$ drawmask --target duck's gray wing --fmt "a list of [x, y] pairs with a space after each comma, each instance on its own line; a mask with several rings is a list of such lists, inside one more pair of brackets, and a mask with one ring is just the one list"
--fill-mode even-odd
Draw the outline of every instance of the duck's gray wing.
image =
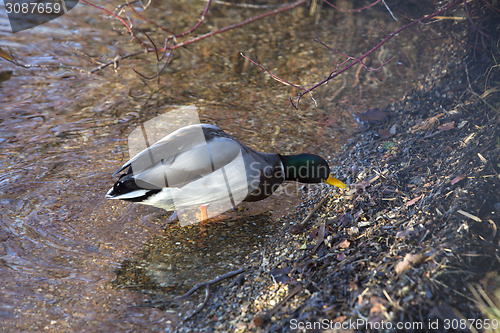
[[138, 186], [149, 189], [156, 189], [166, 187], [179, 187], [209, 174], [234, 160], [240, 152], [242, 147], [237, 141], [215, 126], [198, 124], [184, 127], [170, 134], [135, 156], [118, 170], [115, 175], [129, 167], [129, 173], [133, 174]]
[[143, 150], [128, 161], [112, 175], [116, 176], [122, 171], [133, 165], [138, 173], [139, 172], [158, 162], [158, 159], [162, 159], [166, 160], [169, 156], [174, 156], [178, 153], [188, 150], [195, 146], [205, 143], [207, 139], [206, 140], [203, 134], [203, 127], [210, 126], [219, 131], [225, 134], [224, 132], [215, 126], [209, 125], [196, 124], [181, 128], [169, 134], [151, 146]]

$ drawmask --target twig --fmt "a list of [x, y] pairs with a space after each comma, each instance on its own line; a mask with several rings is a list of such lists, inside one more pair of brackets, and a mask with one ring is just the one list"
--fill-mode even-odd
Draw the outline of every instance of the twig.
[[463, 1], [465, 10], [467, 14], [467, 16], [471, 24], [474, 28], [477, 31], [482, 35], [488, 39], [491, 40], [491, 37], [480, 30], [472, 19], [472, 16], [470, 12], [469, 8], [467, 4], [467, 0], [465, 0]]
[[[319, 43], [328, 49], [343, 56], [347, 58], [347, 59], [340, 64], [335, 67], [337, 68], [348, 62], [350, 60], [358, 60], [358, 58], [353, 57], [343, 53], [341, 51], [334, 49], [330, 47], [326, 44], [319, 40], [315, 39], [314, 41], [318, 42]], [[362, 65], [363, 69], [364, 68], [368, 71], [377, 71], [383, 67], [388, 63], [394, 59], [394, 57], [392, 57], [388, 60], [383, 62], [380, 66], [375, 68], [371, 68], [367, 66], [361, 61], [358, 62]], [[335, 73], [337, 71], [332, 71], [331, 74]]]
[[233, 277], [240, 274], [246, 270], [246, 268], [240, 268], [240, 269], [233, 271], [227, 273], [219, 276], [209, 281], [198, 283], [191, 288], [188, 292], [184, 294], [169, 300], [159, 302], [155, 302], [151, 304], [147, 305], [148, 306], [158, 308], [169, 304], [172, 302], [182, 300], [192, 295], [196, 291], [202, 287], [206, 287], [206, 294], [203, 303], [199, 305], [195, 311], [191, 314], [185, 317], [184, 320], [188, 320], [190, 318], [195, 315], [205, 307], [210, 296], [209, 286], [216, 284], [225, 279]]
[[256, 65], [260, 68], [265, 72], [270, 75], [273, 79], [285, 85], [291, 86], [301, 90], [308, 90], [305, 88], [300, 86], [289, 82], [280, 78], [274, 74], [272, 73], [264, 67], [258, 62], [251, 59], [240, 52], [240, 55], [245, 59], [251, 62]]
[[240, 269], [233, 271], [227, 273], [219, 276], [209, 281], [198, 283], [194, 286], [186, 293], [180, 296], [174, 298], [170, 301], [175, 301], [184, 299], [188, 297], [194, 293], [197, 290], [204, 286], [209, 286], [217, 283], [225, 279], [227, 279], [240, 274], [245, 271], [246, 271], [246, 268], [240, 268]]
[[382, 2], [392, 17], [396, 22], [398, 20], [393, 13], [389, 7], [386, 3], [385, 0], [382, 0]]
[[419, 244], [421, 244], [427, 236], [429, 234], [429, 230], [426, 230], [425, 234], [424, 235], [419, 242]]
[[89, 72], [80, 68], [72, 66], [68, 66], [60, 64], [58, 65], [48, 65], [38, 64], [36, 65], [20, 63], [15, 57], [13, 53], [8, 49], [9, 53], [0, 50], [0, 57], [18, 67], [21, 67], [27, 69], [35, 68], [46, 69], [66, 69], [73, 70], [89, 74]]
[[329, 197], [325, 196], [320, 201], [311, 211], [304, 219], [300, 224], [299, 226], [302, 227], [306, 226], [305, 225], [311, 218], [319, 209], [328, 198]]
[[179, 38], [187, 35], [195, 31], [201, 24], [203, 20], [204, 20], [207, 13], [211, 4], [212, 0], [208, 0], [204, 10], [199, 20], [198, 21], [191, 29], [184, 32], [174, 37]]
[[475, 92], [471, 84], [469, 75], [468, 68], [466, 65], [465, 68], [466, 76], [469, 88], [469, 91], [480, 100], [488, 106], [493, 110], [497, 112], [500, 112], [500, 109], [496, 108], [495, 106], [491, 104], [482, 97], [482, 96]]
[[200, 312], [206, 305], [207, 304], [210, 297], [210, 289], [208, 285], [206, 285], [206, 294], [203, 302], [196, 308], [194, 312], [190, 314], [183, 318], [183, 321], [187, 321], [188, 320]]
[[457, 212], [464, 216], [465, 216], [477, 222], [482, 222], [482, 220], [478, 217], [474, 215], [459, 209], [458, 211], [457, 209]]
[[91, 3], [85, 0], [82, 0], [82, 2], [93, 7], [103, 11], [108, 14], [118, 19], [127, 29], [132, 37], [138, 41], [143, 47], [147, 48], [147, 47], [141, 39], [136, 36], [132, 30], [132, 28], [121, 18], [117, 15], [110, 11], [104, 8]]
[[117, 63], [121, 60], [122, 60], [136, 56], [142, 54], [147, 53], [147, 50], [142, 50], [140, 51], [139, 51], [123, 55], [124, 56], [118, 56], [116, 57], [111, 61], [103, 64], [98, 67], [97, 67], [90, 71], [90, 74], [92, 74], [105, 68], [111, 65], [113, 65]]

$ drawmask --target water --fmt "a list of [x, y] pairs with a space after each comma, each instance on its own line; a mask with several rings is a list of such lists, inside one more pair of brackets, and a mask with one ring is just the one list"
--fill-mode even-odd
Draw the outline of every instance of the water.
[[[155, 290], [172, 296], [184, 292], [191, 285], [245, 264], [249, 257], [258, 255], [267, 238], [272, 236], [295, 215], [293, 207], [301, 201], [301, 189], [228, 213], [224, 221], [186, 228], [166, 225], [167, 212], [135, 204], [105, 200], [104, 195], [113, 183], [112, 173], [128, 159], [127, 136], [136, 126], [168, 110], [170, 105], [197, 104], [202, 121], [216, 124], [250, 146], [268, 152], [295, 153], [305, 151], [321, 154], [326, 158], [332, 157], [353, 127], [352, 113], [383, 106], [397, 98], [417, 80], [431, 57], [428, 44], [416, 45], [402, 36], [397, 44], [389, 44], [376, 56], [366, 61], [368, 66], [377, 67], [394, 54], [399, 57], [377, 73], [355, 69], [313, 92], [318, 106], [306, 95], [297, 110], [288, 102], [298, 91], [279, 84], [240, 56], [240, 52], [259, 61], [272, 72], [296, 84], [311, 84], [325, 77], [343, 59], [312, 40], [316, 37], [333, 48], [358, 56], [385, 33], [371, 28], [375, 18], [389, 31], [398, 26], [383, 8], [360, 14], [343, 14], [324, 7], [319, 17], [309, 14], [308, 8], [302, 7], [176, 50], [172, 62], [161, 75], [160, 81], [146, 80], [132, 70], [151, 76], [157, 68], [152, 55], [120, 61], [118, 69], [108, 68], [91, 75], [68, 67], [78, 67], [88, 71], [120, 54], [140, 50], [128, 37], [121, 34], [124, 27], [94, 9], [80, 4], [67, 15], [38, 28], [14, 34], [6, 32], [4, 13], [0, 18], [0, 48], [12, 51], [18, 60], [31, 65], [63, 65], [67, 68], [22, 69], [0, 59], [0, 71], [14, 71], [10, 79], [0, 83], [0, 327], [6, 331], [38, 331], [46, 329], [64, 331], [163, 330], [176, 324], [175, 313], [136, 306], [144, 303]], [[205, 4], [200, 1], [181, 1], [163, 5], [157, 10], [144, 12], [178, 33], [195, 23]], [[265, 11], [218, 5], [213, 8], [196, 35], [237, 22]], [[149, 34], [160, 44], [160, 30], [152, 29]]]

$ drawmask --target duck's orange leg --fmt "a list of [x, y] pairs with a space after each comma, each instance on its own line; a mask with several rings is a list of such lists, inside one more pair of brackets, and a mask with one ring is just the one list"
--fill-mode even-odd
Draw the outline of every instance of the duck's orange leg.
[[205, 205], [201, 205], [200, 208], [201, 214], [201, 218], [202, 224], [206, 219], [207, 221], [208, 217], [207, 206]]
[[206, 247], [205, 240], [207, 236], [206, 224], [208, 218], [207, 205], [201, 205], [200, 207], [200, 211], [201, 215], [200, 218], [201, 222], [200, 229], [200, 236], [197, 241], [199, 247]]

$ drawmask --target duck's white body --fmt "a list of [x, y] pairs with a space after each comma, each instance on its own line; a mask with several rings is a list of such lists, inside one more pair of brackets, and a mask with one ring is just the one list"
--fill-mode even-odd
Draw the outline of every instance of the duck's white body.
[[201, 205], [207, 207], [208, 217], [214, 216], [233, 207], [242, 201], [253, 201], [262, 199], [272, 194], [279, 184], [285, 180], [283, 165], [279, 154], [260, 153], [240, 143], [217, 127], [206, 124], [197, 124], [178, 129], [135, 156], [116, 171], [114, 176], [128, 168], [127, 174], [121, 176], [113, 188], [106, 193], [107, 198], [133, 201], [162, 208], [168, 210], [198, 210]]

